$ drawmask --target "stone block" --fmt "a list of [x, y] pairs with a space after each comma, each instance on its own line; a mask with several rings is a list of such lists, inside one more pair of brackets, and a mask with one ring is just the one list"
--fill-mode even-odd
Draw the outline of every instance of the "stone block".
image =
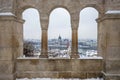
[[12, 47], [12, 34], [8, 34], [5, 33], [1, 34], [0, 35], [0, 47]]
[[82, 59], [78, 60], [80, 59], [76, 60], [78, 59], [72, 61], [72, 67], [73, 71], [98, 71], [102, 70], [102, 60], [86, 59]]
[[108, 42], [108, 46], [113, 46], [120, 47], [120, 37], [119, 39], [120, 35], [120, 30], [119, 32], [117, 31], [113, 32], [110, 32], [109, 35], [108, 40], [107, 44]]
[[0, 80], [16, 80], [16, 78], [14, 74], [1, 74], [0, 72]]
[[99, 78], [97, 77], [102, 78], [103, 77], [102, 73], [98, 72], [100, 73], [96, 72], [97, 73], [93, 72], [87, 72], [87, 78]]
[[23, 46], [23, 35], [19, 34], [13, 34], [12, 37], [12, 46], [15, 47]]
[[103, 77], [104, 80], [120, 80], [120, 74], [114, 75], [116, 74], [105, 74]]
[[80, 61], [77, 59], [71, 59], [72, 71], [80, 71], [81, 69], [80, 70], [81, 65], [80, 67]]
[[71, 72], [66, 72], [68, 71], [62, 72], [61, 71], [59, 72], [58, 73], [59, 76], [57, 77], [62, 78], [71, 78], [72, 76], [71, 77]]
[[58, 72], [54, 72], [44, 71], [37, 71], [39, 72], [35, 71], [36, 72], [32, 71], [27, 71], [29, 72], [25, 71], [27, 72], [24, 72], [20, 73], [22, 72], [17, 72], [17, 78], [26, 78], [24, 77], [31, 78], [39, 78], [37, 77], [44, 78], [58, 78]]
[[14, 57], [12, 58], [17, 59], [15, 58], [19, 57], [23, 55], [23, 46], [18, 46], [20, 47], [16, 47], [12, 49], [13, 51], [13, 55]]
[[105, 77], [104, 80], [120, 80], [120, 77]]
[[106, 63], [106, 73], [113, 74], [120, 74], [120, 63], [119, 65], [120, 61], [120, 60], [107, 60]]
[[14, 71], [14, 63], [10, 61], [4, 60], [0, 60], [0, 74], [12, 74]]
[[108, 59], [118, 59], [119, 61], [120, 56], [119, 52], [120, 54], [120, 47], [112, 46], [111, 46], [107, 48], [107, 52], [106, 57]]
[[11, 55], [13, 55], [12, 51], [13, 53], [12, 48], [7, 47], [3, 48], [1, 46], [0, 51], [0, 60], [12, 60], [13, 56]]
[[14, 34], [23, 34], [23, 24], [19, 22], [13, 22], [17, 25], [13, 26], [12, 30], [14, 31]]
[[71, 72], [71, 77], [74, 78], [79, 78], [83, 79], [87, 78], [87, 73], [85, 72]]
[[69, 59], [57, 59], [56, 62], [56, 71], [70, 71], [72, 67], [71, 66], [71, 60]]
[[0, 20], [0, 33], [1, 33], [5, 34], [3, 33], [12, 34], [13, 31], [12, 28], [14, 24], [15, 23], [11, 20], [6, 20], [8, 19], [4, 20], [1, 20], [1, 17]]

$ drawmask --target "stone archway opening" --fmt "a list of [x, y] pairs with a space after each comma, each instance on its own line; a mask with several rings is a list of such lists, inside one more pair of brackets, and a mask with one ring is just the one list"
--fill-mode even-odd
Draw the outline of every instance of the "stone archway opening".
[[40, 20], [40, 16], [38, 10], [34, 8], [27, 8], [29, 9], [25, 9], [22, 14], [22, 18], [26, 21], [25, 22], [23, 25], [23, 38], [24, 39], [23, 42], [24, 40], [23, 44], [24, 42], [23, 49], [23, 54], [28, 57], [39, 57], [41, 50], [41, 29]]
[[71, 46], [71, 30], [70, 15], [69, 13], [66, 9], [62, 8], [57, 8], [53, 10], [50, 15], [49, 20], [48, 36], [48, 46], [49, 58], [53, 57], [62, 58], [70, 58]]
[[98, 30], [97, 32], [98, 28], [97, 30], [98, 25], [96, 21], [97, 17], [98, 19], [99, 14], [97, 10], [95, 8], [91, 7], [87, 7], [85, 8], [80, 12], [80, 16], [79, 16], [80, 18], [78, 32], [78, 50], [80, 57], [94, 57], [98, 55], [97, 52], [97, 44]]

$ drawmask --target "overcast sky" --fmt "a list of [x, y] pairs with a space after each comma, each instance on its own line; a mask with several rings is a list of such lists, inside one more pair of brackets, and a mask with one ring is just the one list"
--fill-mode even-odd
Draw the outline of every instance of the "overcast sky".
[[[50, 39], [54, 38], [58, 38], [59, 34], [62, 38], [66, 38], [71, 39], [71, 30], [70, 15], [68, 11], [62, 8], [58, 8], [54, 10], [53, 10], [50, 15], [49, 23], [48, 34], [48, 38]], [[97, 24], [95, 20], [96, 19], [98, 18], [98, 12], [93, 8], [87, 8], [83, 9], [80, 13], [80, 19], [78, 33], [78, 38], [81, 39], [97, 39]], [[23, 12], [23, 19], [25, 20], [24, 27], [24, 39], [41, 39], [41, 27], [39, 17], [41, 16], [37, 13], [39, 12], [35, 9], [31, 8], [26, 10]]]

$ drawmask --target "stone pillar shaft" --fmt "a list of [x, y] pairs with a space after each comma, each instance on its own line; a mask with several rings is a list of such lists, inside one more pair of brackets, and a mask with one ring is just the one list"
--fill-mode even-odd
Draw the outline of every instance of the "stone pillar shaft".
[[106, 45], [106, 39], [107, 41], [106, 37], [107, 39], [106, 34], [106, 30], [107, 30], [105, 26], [104, 27], [105, 23], [100, 21], [101, 18], [100, 18], [97, 20], [98, 24], [98, 28], [97, 41], [97, 46], [98, 44], [97, 48], [98, 52], [98, 56], [100, 56], [104, 58], [105, 58], [106, 50], [105, 51]]
[[72, 29], [72, 48], [71, 52], [72, 50], [71, 57], [72, 58], [78, 58], [79, 57], [78, 54], [78, 34], [77, 29]]
[[45, 29], [42, 30], [42, 35], [41, 48], [41, 53], [40, 57], [43, 58], [47, 58], [48, 56], [48, 39], [47, 30]]
[[104, 66], [103, 68], [104, 80], [119, 80], [120, 78], [120, 25], [119, 27], [120, 23], [120, 14], [114, 14], [108, 13], [110, 14], [107, 14], [102, 18], [100, 24], [101, 22], [100, 28], [101, 26], [100, 32], [102, 32], [98, 35], [102, 34], [100, 40], [101, 38], [100, 43], [99, 51], [104, 54], [102, 54], [102, 55], [104, 59], [103, 60]]
[[79, 58], [78, 51], [78, 30], [79, 18], [79, 14], [78, 13], [80, 12], [75, 12], [77, 13], [71, 13], [71, 19], [72, 33], [72, 45], [71, 54], [71, 58]]
[[11, 13], [12, 15], [7, 16], [9, 15], [0, 16], [0, 80], [15, 80], [16, 72], [15, 64], [16, 62], [16, 58], [20, 56], [22, 53], [23, 55], [23, 30], [22, 26], [23, 22], [22, 20], [17, 20], [15, 16]]
[[40, 58], [48, 58], [48, 30], [49, 18], [48, 14], [44, 13], [39, 14], [41, 15], [41, 26], [42, 32], [41, 45], [41, 53]]

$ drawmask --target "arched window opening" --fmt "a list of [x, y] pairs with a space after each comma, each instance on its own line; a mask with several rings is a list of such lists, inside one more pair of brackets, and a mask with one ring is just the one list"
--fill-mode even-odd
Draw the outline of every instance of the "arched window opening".
[[68, 11], [63, 8], [58, 8], [56, 9], [51, 12], [49, 22], [50, 20], [48, 31], [48, 46], [49, 58], [58, 58], [62, 57], [66, 58], [70, 58], [71, 46], [71, 28], [70, 19], [70, 15]]
[[39, 57], [41, 50], [41, 29], [40, 22], [40, 18], [38, 10], [37, 10], [33, 8], [28, 8], [30, 9], [26, 9], [23, 13], [22, 16], [25, 21], [25, 23], [23, 25], [23, 33], [24, 39], [23, 54], [27, 57]]
[[78, 50], [80, 57], [93, 57], [97, 56], [97, 24], [96, 20], [98, 17], [98, 12], [95, 8], [89, 7], [85, 8], [80, 12], [80, 18], [78, 32]]

